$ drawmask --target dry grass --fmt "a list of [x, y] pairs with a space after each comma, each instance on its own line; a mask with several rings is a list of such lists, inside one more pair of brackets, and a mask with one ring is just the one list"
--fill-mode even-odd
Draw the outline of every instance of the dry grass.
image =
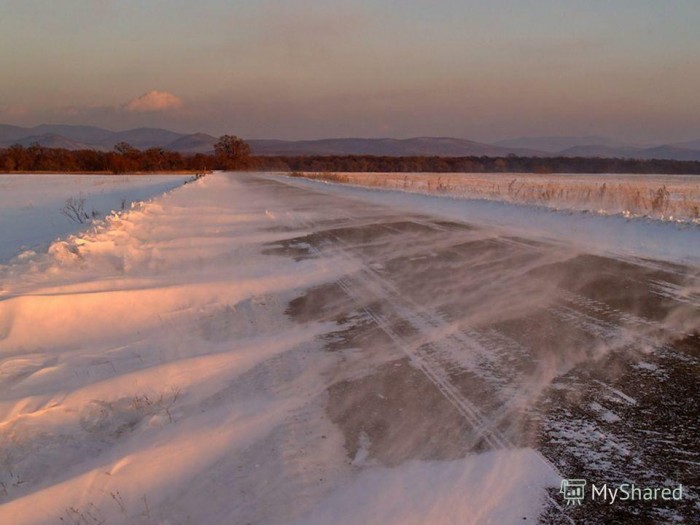
[[447, 194], [461, 197], [539, 205], [559, 209], [571, 209], [629, 216], [643, 216], [661, 219], [700, 223], [700, 177], [684, 176], [624, 175], [560, 175], [538, 174], [481, 174], [373, 173], [295, 173], [290, 176], [341, 183], [433, 194]]

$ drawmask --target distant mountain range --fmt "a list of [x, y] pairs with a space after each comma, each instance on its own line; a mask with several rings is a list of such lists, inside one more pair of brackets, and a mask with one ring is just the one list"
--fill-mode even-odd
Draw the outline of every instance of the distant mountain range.
[[[430, 156], [505, 156], [510, 155], [550, 157], [554, 156], [689, 160], [700, 161], [700, 140], [651, 147], [623, 142], [605, 137], [595, 136], [554, 137], [524, 137], [500, 141], [490, 144], [449, 137], [421, 137], [405, 139], [379, 138], [375, 139], [353, 138], [290, 141], [286, 140], [247, 140], [255, 154], [267, 156], [328, 155]], [[71, 150], [90, 149], [105, 151], [112, 150], [117, 143], [126, 142], [139, 149], [158, 147], [183, 153], [211, 153], [218, 138], [204, 133], [185, 134], [157, 128], [140, 128], [126, 131], [116, 132], [92, 126], [56, 125], [42, 125], [30, 128], [0, 124], [0, 148], [18, 144], [26, 146], [36, 143], [46, 147], [63, 148]]]
[[613, 148], [635, 147], [635, 144], [627, 143], [606, 137], [592, 135], [590, 136], [554, 136], [532, 137], [523, 137], [498, 141], [494, 143], [499, 146], [506, 147], [514, 147], [532, 149], [553, 153], [557, 153], [571, 148], [583, 146], [595, 146]]
[[[16, 126], [0, 125], [0, 147], [6, 147], [13, 144], [18, 144], [26, 146], [35, 143], [48, 147], [59, 147], [71, 150], [92, 149], [105, 151], [113, 149], [117, 143], [126, 142], [139, 149], [145, 149], [151, 147], [165, 147], [187, 135], [163, 129], [151, 128], [141, 128], [119, 132], [115, 132], [91, 126], [55, 125], [42, 125], [31, 128], [24, 128]], [[212, 137], [213, 143], [217, 140]]]

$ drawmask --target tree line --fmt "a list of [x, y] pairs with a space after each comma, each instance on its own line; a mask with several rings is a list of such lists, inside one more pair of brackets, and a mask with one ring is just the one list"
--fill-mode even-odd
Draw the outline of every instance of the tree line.
[[0, 172], [103, 172], [116, 174], [138, 172], [162, 172], [181, 171], [204, 172], [217, 169], [230, 170], [256, 169], [249, 145], [238, 137], [225, 135], [214, 145], [214, 154], [184, 154], [157, 147], [140, 150], [124, 142], [116, 144], [112, 151], [82, 150], [70, 150], [59, 148], [50, 148], [35, 144], [28, 146], [15, 145], [0, 150]]
[[256, 162], [257, 168], [271, 171], [324, 172], [425, 172], [448, 173], [496, 173], [500, 172], [521, 173], [585, 173], [602, 174], [606, 173], [653, 174], [700, 174], [700, 162], [656, 159], [591, 158], [585, 157], [523, 157], [512, 155], [504, 157], [489, 157], [483, 156], [453, 157], [425, 156], [403, 157], [365, 156], [351, 155], [353, 156], [292, 156], [257, 158]]
[[26, 147], [17, 145], [0, 150], [0, 172], [88, 172], [111, 173], [187, 171], [204, 172], [215, 170], [309, 171], [320, 172], [481, 172], [564, 173], [700, 174], [700, 162], [656, 159], [648, 160], [613, 158], [556, 157], [545, 158], [509, 155], [505, 157], [450, 157], [428, 156], [400, 157], [360, 155], [330, 156], [285, 156], [267, 157], [253, 156], [248, 144], [238, 137], [225, 135], [216, 143], [213, 153], [184, 154], [156, 147], [140, 150], [126, 143], [117, 144], [112, 151], [79, 150], [75, 151], [57, 148], [49, 148], [35, 144]]

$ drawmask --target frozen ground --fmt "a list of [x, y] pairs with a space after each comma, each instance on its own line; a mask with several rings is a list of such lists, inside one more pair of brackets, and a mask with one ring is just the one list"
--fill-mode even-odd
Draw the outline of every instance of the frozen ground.
[[[565, 214], [512, 205], [474, 206], [474, 202], [359, 189], [267, 175], [215, 174], [109, 219], [101, 228], [53, 244], [48, 252], [0, 268], [0, 523], [117, 523], [392, 524], [627, 523], [692, 522], [700, 511], [700, 408], [696, 388], [700, 365], [700, 280], [696, 263], [698, 234], [695, 228], [656, 230], [654, 223], [618, 221], [610, 230], [594, 216]], [[564, 505], [557, 490], [562, 477], [655, 486], [685, 485], [682, 502]], [[647, 241], [615, 246], [629, 223], [650, 231]], [[597, 252], [588, 237], [577, 240], [581, 228], [612, 240]], [[657, 258], [669, 236], [686, 247]]]
[[68, 199], [84, 199], [84, 211], [91, 216], [94, 210], [98, 218], [103, 218], [114, 210], [128, 208], [132, 202], [148, 199], [183, 183], [189, 177], [178, 175], [53, 175], [46, 174], [36, 175], [0, 175], [0, 264], [5, 263], [25, 250], [45, 250], [49, 243], [57, 238], [82, 230], [88, 227], [60, 213]]

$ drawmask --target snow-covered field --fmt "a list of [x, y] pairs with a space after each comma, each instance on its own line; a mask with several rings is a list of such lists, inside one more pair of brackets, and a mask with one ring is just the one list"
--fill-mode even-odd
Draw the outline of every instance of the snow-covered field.
[[[49, 243], [59, 237], [83, 230], [94, 214], [95, 218], [103, 218], [113, 211], [128, 208], [132, 202], [141, 201], [160, 194], [181, 184], [190, 177], [178, 175], [84, 175], [23, 174], [19, 175], [0, 175], [0, 265], [25, 250], [45, 250]], [[83, 211], [91, 217], [87, 221], [83, 215], [78, 221], [61, 212], [69, 198], [79, 206], [82, 198]]]
[[627, 217], [648, 217], [674, 222], [700, 224], [700, 175], [571, 174], [477, 173], [300, 173], [296, 175], [314, 179], [380, 188], [395, 189], [415, 193], [448, 195], [464, 198], [536, 205], [554, 209], [585, 211], [608, 215], [618, 214]]
[[[357, 184], [328, 182], [324, 174], [321, 179], [293, 178], [293, 183], [303, 188], [323, 188], [324, 192], [336, 195], [352, 196], [379, 205], [396, 206], [408, 212], [434, 214], [450, 219], [488, 227], [501, 227], [528, 237], [571, 243], [592, 253], [622, 257], [641, 257], [700, 266], [700, 223], [668, 221], [646, 217], [634, 217], [604, 213], [587, 213], [588, 210], [569, 207], [554, 209], [548, 206], [536, 205], [493, 198], [476, 198], [449, 193], [424, 192], [411, 189], [393, 189], [386, 183], [370, 184], [368, 189], [363, 186], [366, 182], [362, 175], [374, 178], [379, 174], [358, 174]], [[664, 181], [647, 178], [646, 184], [653, 186], [661, 185]], [[700, 192], [700, 177], [693, 191]], [[503, 174], [504, 178], [517, 177], [513, 174]], [[407, 174], [420, 178], [424, 174]], [[352, 177], [357, 174], [341, 174]]]
[[[258, 524], [426, 524], [599, 523], [603, 520], [686, 520], [699, 510], [700, 446], [694, 379], [700, 371], [699, 349], [698, 229], [688, 226], [538, 210], [531, 207], [371, 190], [261, 174], [215, 174], [114, 215], [91, 230], [54, 242], [48, 250], [0, 266], [0, 523], [139, 524], [253, 523]], [[680, 503], [638, 508], [604, 505], [567, 508], [557, 491], [562, 477], [686, 485], [686, 499]], [[590, 248], [594, 238], [613, 237], [598, 254]], [[620, 246], [627, 225], [635, 234]]]

